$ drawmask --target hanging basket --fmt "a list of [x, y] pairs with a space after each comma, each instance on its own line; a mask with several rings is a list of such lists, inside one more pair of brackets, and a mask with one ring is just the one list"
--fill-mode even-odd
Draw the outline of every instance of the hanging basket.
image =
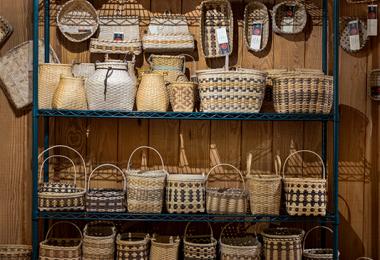
[[307, 21], [307, 13], [306, 8], [304, 4], [298, 1], [284, 1], [274, 6], [273, 11], [273, 20], [272, 24], [274, 32], [284, 34], [297, 34], [303, 31], [306, 25]]
[[213, 231], [211, 225], [207, 222], [210, 229], [210, 235], [201, 235], [189, 234], [188, 229], [191, 222], [186, 225], [184, 236], [184, 260], [195, 260], [193, 259], [202, 260], [215, 260], [217, 256], [217, 249], [216, 251], [217, 244], [217, 240], [213, 236]]
[[117, 260], [149, 260], [149, 245], [150, 239], [148, 234], [130, 233], [124, 233], [119, 235], [118, 233], [116, 242], [117, 246]]
[[313, 230], [320, 229], [325, 229], [331, 233], [333, 234], [333, 230], [325, 226], [316, 226], [308, 231], [306, 234], [304, 238], [303, 247], [303, 259], [306, 260], [324, 260], [324, 259], [328, 260], [332, 260], [333, 258], [333, 249], [329, 248], [319, 248], [309, 249], [305, 249], [306, 240], [309, 235]]
[[[367, 27], [366, 23], [362, 20], [357, 18], [351, 17], [341, 17], [340, 20], [340, 29], [341, 27], [340, 36], [340, 46], [341, 46], [343, 50], [349, 53], [354, 53], [364, 49], [367, 44], [368, 40]], [[353, 21], [358, 19], [359, 23], [359, 28], [360, 48], [357, 50], [352, 50], [350, 46], [350, 33], [349, 22]]]
[[[207, 0], [202, 2], [200, 7], [201, 11], [200, 25], [201, 35], [201, 46], [203, 50], [204, 56], [207, 58], [212, 58], [223, 57], [227, 55], [231, 55], [233, 50], [233, 14], [229, 0]], [[217, 37], [216, 29], [225, 27], [227, 34], [229, 44], [227, 52], [223, 52], [218, 42]]]
[[94, 221], [96, 222], [87, 223], [83, 231], [83, 260], [114, 260], [115, 249], [115, 245], [116, 229], [112, 222]]
[[[124, 212], [126, 209], [126, 198], [125, 200], [127, 186], [126, 182], [126, 178], [122, 170], [118, 167], [114, 165], [110, 164], [103, 164], [96, 167], [90, 174], [88, 179], [86, 199], [86, 211], [91, 212]], [[119, 173], [120, 173], [123, 179], [123, 189], [118, 189], [112, 188], [114, 189], [96, 188], [90, 188], [90, 184], [91, 178], [95, 172], [105, 167], [115, 169]]]
[[11, 35], [13, 31], [13, 27], [11, 25], [4, 17], [0, 16], [0, 46], [4, 43], [7, 38]]
[[[270, 22], [269, 13], [267, 7], [262, 3], [257, 1], [253, 1], [248, 4], [245, 8], [244, 15], [244, 35], [245, 43], [247, 47], [250, 51], [257, 52], [263, 51], [266, 47], [268, 43], [269, 39], [270, 31], [270, 25], [269, 27]], [[255, 49], [251, 47], [252, 36], [255, 32], [255, 25], [261, 25], [261, 34], [259, 34], [261, 37], [261, 42], [259, 48], [255, 48]]]
[[153, 235], [153, 237], [151, 240], [150, 256], [150, 260], [176, 260], [178, 259], [179, 249], [180, 239], [177, 235], [177, 237], [169, 236], [163, 236]]
[[376, 101], [380, 101], [380, 69], [376, 69], [371, 71], [370, 76], [369, 82], [370, 84], [370, 92], [369, 94], [372, 99]]
[[0, 244], [0, 259], [3, 260], [31, 260], [32, 252], [32, 246], [28, 245], [16, 245], [4, 244]]

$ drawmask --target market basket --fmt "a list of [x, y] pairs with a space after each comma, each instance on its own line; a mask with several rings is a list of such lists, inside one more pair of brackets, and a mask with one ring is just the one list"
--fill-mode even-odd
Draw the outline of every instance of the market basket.
[[[244, 36], [246, 47], [250, 50], [254, 52], [259, 52], [264, 50], [268, 44], [270, 32], [270, 22], [269, 13], [266, 5], [257, 1], [253, 1], [246, 5], [244, 13]], [[258, 35], [261, 37], [261, 41], [257, 48], [252, 48], [252, 35]]]
[[[82, 240], [83, 238], [82, 233], [78, 226], [71, 222], [61, 221], [62, 222], [57, 222], [52, 225], [49, 229], [47, 233], [44, 241], [40, 242], [39, 260], [50, 260], [54, 259], [71, 260], [82, 260]], [[78, 232], [80, 236], [79, 238], [51, 238], [50, 235], [53, 229], [58, 225], [62, 225], [63, 224], [70, 225], [74, 227]]]
[[[126, 195], [127, 185], [126, 178], [122, 170], [118, 167], [114, 165], [110, 164], [103, 164], [96, 167], [90, 174], [88, 179], [86, 199], [86, 211], [91, 212], [124, 212], [126, 209]], [[91, 178], [93, 174], [102, 168], [107, 168], [111, 168], [115, 170], [120, 173], [123, 179], [123, 188], [121, 189], [111, 188], [113, 189], [97, 188], [90, 188], [90, 184]]]
[[32, 246], [28, 245], [22, 245], [0, 244], [0, 260], [31, 260], [32, 252]]
[[154, 234], [151, 240], [150, 256], [150, 260], [176, 260], [178, 259], [179, 249], [180, 239], [177, 235], [177, 237], [169, 236], [161, 236]]
[[[365, 22], [361, 19], [359, 19], [355, 17], [341, 17], [340, 20], [340, 45], [342, 49], [349, 53], [353, 53], [357, 52], [361, 50], [366, 46], [369, 39], [367, 31], [367, 27], [366, 22]], [[352, 21], [354, 21], [357, 20], [359, 25], [359, 38], [360, 44], [359, 49], [355, 50], [351, 50], [350, 39], [350, 32], [351, 30], [349, 24]]]
[[159, 55], [153, 54], [148, 57], [148, 62], [150, 65], [152, 72], [163, 74], [165, 82], [170, 83], [177, 81], [187, 82], [188, 80], [185, 74], [186, 67], [185, 66], [186, 56], [182, 54], [183, 55]]
[[4, 17], [0, 16], [0, 47], [3, 44], [6, 39], [10, 36], [13, 31], [13, 27], [11, 25]]
[[333, 234], [333, 230], [325, 226], [316, 226], [309, 230], [306, 234], [304, 238], [303, 245], [303, 259], [306, 260], [324, 260], [322, 259], [332, 260], [333, 258], [333, 249], [329, 248], [321, 248], [305, 249], [306, 240], [310, 233], [315, 230], [318, 229], [325, 229], [331, 233]]
[[[128, 212], [139, 213], [161, 213], [163, 208], [164, 193], [166, 178], [169, 173], [165, 170], [165, 166], [161, 154], [155, 148], [147, 146], [140, 146], [133, 151], [130, 156], [128, 161], [127, 176], [127, 198]], [[161, 163], [162, 169], [158, 170], [148, 170], [144, 171], [135, 170], [131, 170], [131, 161], [134, 154], [141, 149], [148, 149], [153, 151], [159, 156]]]
[[[286, 210], [289, 215], [296, 216], [325, 216], [327, 208], [327, 189], [326, 168], [322, 158], [315, 152], [308, 150], [300, 150], [290, 154], [285, 160], [282, 170], [283, 184], [284, 185], [285, 199]], [[285, 171], [287, 164], [292, 157], [300, 153], [309, 153], [314, 155], [321, 161], [322, 167], [322, 178], [312, 178], [294, 177], [290, 178], [285, 176]]]
[[83, 260], [114, 260], [115, 249], [115, 245], [116, 229], [112, 222], [98, 221], [87, 223], [83, 231]]
[[134, 233], [124, 233], [122, 234], [118, 234], [116, 242], [117, 246], [117, 260], [149, 260], [149, 245], [150, 239], [148, 234]]
[[274, 32], [284, 34], [297, 34], [303, 31], [306, 25], [307, 21], [307, 13], [306, 9], [305, 4], [300, 1], [284, 1], [274, 6], [273, 11], [273, 20], [272, 24]]
[[373, 3], [377, 1], [378, 0], [346, 0], [347, 3], [351, 4], [355, 4], [368, 3]]
[[191, 223], [190, 221], [186, 226], [184, 236], [184, 260], [212, 260], [216, 259], [217, 255], [217, 249], [216, 251], [217, 244], [217, 240], [214, 238], [212, 226], [207, 221], [210, 231], [210, 235], [197, 235], [194, 233], [190, 232], [189, 227]]

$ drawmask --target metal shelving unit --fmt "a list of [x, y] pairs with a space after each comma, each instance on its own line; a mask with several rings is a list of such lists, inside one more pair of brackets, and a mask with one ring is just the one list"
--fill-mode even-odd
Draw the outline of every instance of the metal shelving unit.
[[[33, 260], [38, 260], [39, 234], [40, 220], [106, 220], [129, 221], [182, 222], [191, 221], [200, 222], [204, 221], [215, 222], [272, 222], [311, 223], [328, 224], [333, 227], [334, 235], [333, 243], [334, 253], [334, 259], [338, 259], [338, 229], [339, 223], [338, 200], [338, 183], [339, 133], [339, 0], [333, 0], [332, 28], [333, 34], [333, 64], [334, 86], [334, 104], [332, 113], [328, 115], [260, 113], [253, 114], [249, 113], [184, 113], [166, 112], [162, 113], [150, 112], [97, 111], [47, 110], [38, 110], [38, 44], [34, 44], [33, 49], [33, 119], [32, 123], [33, 131], [32, 156], [33, 165], [32, 169], [33, 179], [32, 216], [33, 222], [32, 226], [33, 240]], [[147, 214], [113, 213], [69, 212], [38, 212], [38, 167], [39, 119], [44, 117], [44, 145], [47, 149], [49, 142], [49, 119], [52, 117], [93, 118], [153, 119], [194, 120], [246, 120], [269, 121], [320, 121], [322, 125], [322, 157], [326, 162], [327, 146], [327, 123], [332, 120], [333, 126], [333, 182], [332, 201], [329, 202], [333, 204], [332, 212], [323, 217], [294, 217], [286, 215], [275, 216], [261, 215], [220, 215], [198, 214]], [[328, 0], [323, 0], [322, 15], [323, 26], [322, 35], [322, 66], [325, 73], [327, 72], [328, 38]], [[44, 29], [45, 51], [45, 62], [49, 62], [50, 24], [50, 0], [44, 0]], [[33, 0], [33, 40], [37, 43], [39, 36], [39, 0]]]

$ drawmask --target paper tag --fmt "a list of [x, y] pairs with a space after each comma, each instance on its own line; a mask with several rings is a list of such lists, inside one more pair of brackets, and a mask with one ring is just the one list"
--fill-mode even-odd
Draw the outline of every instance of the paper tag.
[[378, 32], [378, 6], [375, 4], [370, 4], [372, 5], [368, 5], [368, 17], [367, 22], [368, 32], [368, 36], [377, 36]]
[[355, 21], [351, 21], [348, 23], [349, 29], [349, 37], [350, 49], [353, 51], [360, 50], [360, 44], [359, 25], [359, 21], [357, 20], [353, 20]]
[[262, 37], [263, 29], [263, 24], [261, 23], [254, 23], [252, 27], [252, 33], [250, 45], [250, 48], [254, 50], [260, 50], [261, 46]]
[[294, 4], [287, 4], [285, 7], [285, 15], [283, 19], [282, 27], [282, 31], [288, 33], [292, 33], [294, 30], [294, 18], [296, 9], [296, 5]]
[[118, 42], [120, 42], [124, 41], [124, 33], [122, 32], [114, 32], [113, 37], [113, 41]]
[[217, 41], [218, 43], [222, 54], [228, 54], [229, 52], [229, 41], [227, 33], [226, 27], [216, 28]]

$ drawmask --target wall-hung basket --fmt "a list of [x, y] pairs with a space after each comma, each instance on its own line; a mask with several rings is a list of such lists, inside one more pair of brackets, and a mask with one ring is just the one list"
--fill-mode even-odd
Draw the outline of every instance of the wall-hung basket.
[[58, 12], [57, 17], [57, 25], [60, 30], [65, 37], [69, 40], [73, 42], [82, 42], [88, 39], [95, 33], [97, 29], [99, 24], [99, 20], [98, 15], [96, 10], [91, 3], [86, 0], [70, 0], [64, 4]]
[[178, 259], [179, 249], [180, 239], [177, 235], [177, 237], [169, 236], [162, 236], [156, 235], [154, 234], [152, 239], [151, 240], [150, 256], [150, 260], [176, 260]]
[[124, 233], [122, 234], [118, 234], [116, 239], [117, 249], [117, 260], [149, 260], [149, 245], [150, 239], [148, 234], [132, 233]]
[[152, 54], [148, 59], [148, 63], [150, 64], [152, 72], [160, 73], [163, 74], [165, 82], [169, 83], [177, 81], [182, 81], [187, 82], [188, 80], [185, 74], [186, 66], [185, 68], [186, 55], [156, 55]]
[[200, 22], [201, 38], [201, 45], [205, 58], [212, 58], [223, 57], [227, 55], [223, 54], [218, 42], [216, 33], [216, 29], [224, 27], [226, 30], [229, 42], [229, 51], [227, 54], [230, 55], [233, 50], [233, 15], [230, 2], [227, 0], [206, 0], [201, 3], [201, 18]]
[[[285, 196], [285, 200], [286, 210], [289, 215], [296, 216], [325, 216], [327, 209], [327, 189], [326, 168], [321, 156], [314, 152], [309, 150], [300, 150], [290, 154], [285, 160], [282, 171]], [[309, 153], [315, 155], [322, 163], [322, 178], [287, 177], [285, 175], [285, 171], [287, 164], [292, 157], [300, 153]]]
[[3, 44], [6, 39], [10, 36], [13, 31], [13, 27], [11, 25], [4, 17], [0, 16], [0, 47]]
[[184, 236], [184, 260], [195, 260], [193, 259], [201, 260], [215, 260], [217, 256], [217, 249], [216, 251], [217, 244], [217, 240], [214, 238], [212, 226], [207, 222], [208, 226], [210, 230], [210, 235], [198, 235], [194, 234], [189, 230], [190, 222], [186, 226]]
[[[103, 164], [96, 167], [90, 174], [88, 179], [86, 199], [86, 210], [90, 212], [124, 212], [126, 209], [126, 198], [125, 200], [126, 192], [126, 178], [122, 170], [118, 167], [114, 165], [110, 164]], [[95, 172], [96, 172], [100, 169], [105, 167], [110, 168], [117, 171], [117, 173], [120, 173], [123, 179], [123, 188], [119, 189], [113, 188], [114, 189], [96, 188], [90, 188], [90, 184], [91, 178]]]
[[[368, 40], [367, 27], [366, 23], [362, 20], [357, 18], [351, 17], [341, 17], [340, 20], [340, 45], [343, 50], [349, 53], [352, 53], [357, 52], [363, 49], [364, 49], [367, 44]], [[352, 50], [350, 46], [350, 34], [349, 21], [359, 20], [359, 30], [360, 48], [357, 50]]]
[[[302, 32], [306, 25], [307, 21], [307, 13], [305, 5], [299, 1], [284, 1], [274, 6], [273, 11], [273, 18], [272, 24], [274, 32], [284, 34], [296, 34]], [[289, 12], [292, 12], [292, 17], [290, 20], [288, 17]], [[294, 5], [294, 10], [290, 11], [289, 8], [293, 7]]]
[[376, 69], [371, 71], [369, 80], [370, 86], [370, 93], [369, 93], [371, 98], [376, 101], [380, 101], [380, 69]]
[[[258, 52], [263, 51], [266, 47], [268, 43], [270, 32], [270, 22], [269, 13], [267, 7], [262, 3], [257, 1], [253, 1], [248, 4], [245, 8], [244, 15], [244, 35], [245, 43], [248, 49], [254, 52]], [[262, 24], [261, 37], [261, 43], [259, 48], [255, 49], [251, 48], [251, 39], [254, 32], [254, 24]]]
[[114, 260], [115, 249], [115, 245], [116, 229], [112, 222], [94, 221], [96, 222], [87, 223], [83, 231], [83, 245], [82, 249], [83, 251], [83, 260]]
[[0, 244], [0, 259], [3, 260], [31, 260], [32, 252], [32, 246], [28, 245], [16, 245], [4, 244]]
[[333, 234], [333, 230], [325, 226], [316, 226], [308, 231], [305, 236], [304, 238], [303, 245], [303, 259], [306, 260], [332, 260], [333, 258], [333, 249], [329, 248], [321, 248], [305, 249], [305, 246], [307, 238], [312, 231], [318, 229], [325, 229], [331, 233]]

